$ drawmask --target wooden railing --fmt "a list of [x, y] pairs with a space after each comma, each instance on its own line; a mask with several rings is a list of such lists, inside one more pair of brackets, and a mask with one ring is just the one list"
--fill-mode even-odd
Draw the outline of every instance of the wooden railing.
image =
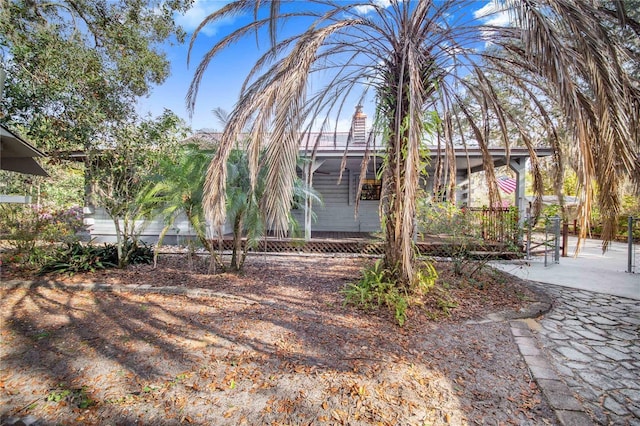
[[468, 208], [469, 220], [473, 225], [473, 229], [477, 232], [476, 236], [486, 241], [491, 242], [514, 244], [518, 244], [520, 237], [519, 217], [517, 209], [513, 208]]

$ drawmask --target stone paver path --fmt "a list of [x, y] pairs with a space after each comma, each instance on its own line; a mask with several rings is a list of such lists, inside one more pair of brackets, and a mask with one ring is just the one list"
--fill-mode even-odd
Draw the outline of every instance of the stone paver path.
[[609, 425], [640, 425], [640, 301], [599, 293], [539, 283], [540, 288], [546, 290], [555, 300], [553, 309], [539, 321], [539, 327], [535, 336], [562, 380], [578, 399], [596, 424]]

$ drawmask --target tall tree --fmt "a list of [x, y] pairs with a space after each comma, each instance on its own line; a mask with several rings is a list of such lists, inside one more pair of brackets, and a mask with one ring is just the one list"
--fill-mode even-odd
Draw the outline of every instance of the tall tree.
[[183, 41], [184, 33], [174, 22], [173, 15], [175, 11], [185, 11], [193, 0], [99, 0], [95, 1], [75, 0], [7, 0], [0, 3], [0, 66], [7, 71], [6, 89], [0, 111], [0, 120], [24, 128], [24, 134], [39, 148], [50, 154], [67, 150], [88, 148], [97, 137], [105, 132], [105, 126], [124, 120], [132, 113], [137, 97], [146, 95], [153, 84], [163, 83], [169, 72], [169, 63], [160, 45], [173, 37], [179, 42]]
[[[638, 88], [623, 64], [633, 59], [633, 52], [610, 33], [617, 28], [636, 28], [620, 0], [603, 3], [595, 0], [505, 0], [490, 2], [484, 7], [472, 0], [336, 2], [319, 0], [311, 4], [262, 0], [237, 0], [205, 18], [192, 37], [191, 47], [203, 27], [231, 15], [246, 14], [254, 17], [248, 24], [246, 20], [212, 46], [197, 68], [187, 98], [188, 107], [193, 108], [201, 80], [214, 57], [243, 37], [269, 37], [271, 46], [250, 71], [222, 139], [219, 150], [208, 171], [205, 206], [215, 224], [225, 220], [225, 164], [238, 134], [252, 118], [249, 154], [252, 182], [255, 186], [260, 167], [267, 167], [264, 209], [269, 226], [284, 231], [290, 206], [300, 134], [320, 114], [340, 113], [351, 94], [363, 88], [374, 91], [380, 129], [386, 143], [381, 203], [386, 241], [385, 264], [400, 287], [409, 287], [415, 282], [416, 268], [413, 240], [420, 165], [420, 146], [425, 137], [423, 122], [427, 111], [437, 111], [441, 119], [440, 135], [452, 144], [458, 138], [460, 116], [469, 120], [474, 142], [483, 149], [491, 198], [498, 194], [489, 151], [491, 113], [496, 117], [500, 136], [508, 147], [508, 123], [512, 122], [535, 159], [534, 144], [522, 127], [497, 96], [487, 69], [510, 78], [527, 92], [531, 102], [536, 102], [539, 92], [557, 99], [563, 117], [570, 125], [581, 160], [581, 184], [586, 189], [584, 203], [589, 207], [594, 179], [607, 189], [615, 189], [625, 174], [640, 180], [640, 166], [637, 161], [639, 103]], [[597, 198], [610, 223], [614, 223], [620, 200], [610, 194]], [[462, 101], [467, 93], [476, 99], [481, 111], [477, 119]], [[326, 83], [318, 91], [309, 92], [312, 76]], [[265, 160], [258, 162], [259, 151], [266, 145]], [[546, 132], [554, 134], [553, 122], [548, 122]], [[475, 84], [465, 78], [470, 74], [476, 75]], [[542, 103], [535, 106], [545, 113]], [[496, 49], [485, 49], [489, 43]]]
[[165, 111], [162, 115], [154, 119], [132, 120], [117, 129], [111, 137], [101, 140], [99, 148], [89, 151], [89, 174], [94, 205], [103, 207], [113, 222], [116, 232], [119, 267], [125, 267], [138, 242], [138, 237], [157, 208], [161, 200], [148, 196], [148, 187], [153, 184], [152, 180], [162, 159], [172, 153], [176, 153], [176, 146], [186, 135], [186, 129], [182, 120], [170, 111]]

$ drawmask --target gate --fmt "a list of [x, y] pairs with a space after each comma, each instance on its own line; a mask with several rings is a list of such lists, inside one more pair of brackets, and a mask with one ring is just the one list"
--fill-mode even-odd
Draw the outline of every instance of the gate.
[[560, 217], [555, 216], [545, 219], [544, 229], [534, 229], [531, 221], [531, 217], [527, 218], [526, 254], [527, 259], [531, 259], [534, 254], [544, 254], [544, 262], [545, 268], [551, 262], [558, 264], [560, 257], [561, 230], [560, 223]]

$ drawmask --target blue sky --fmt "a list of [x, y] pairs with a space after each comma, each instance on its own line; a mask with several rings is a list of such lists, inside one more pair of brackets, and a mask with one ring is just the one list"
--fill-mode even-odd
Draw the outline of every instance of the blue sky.
[[219, 0], [195, 0], [193, 6], [186, 15], [176, 15], [176, 21], [189, 34], [185, 44], [164, 45], [165, 51], [171, 64], [171, 74], [164, 84], [154, 88], [150, 96], [141, 100], [138, 104], [138, 111], [143, 114], [150, 113], [154, 116], [159, 115], [165, 108], [171, 110], [183, 118], [194, 131], [203, 128], [222, 130], [222, 126], [214, 117], [211, 111], [219, 107], [229, 112], [232, 110], [246, 76], [259, 57], [270, 45], [266, 39], [257, 46], [255, 37], [246, 37], [217, 55], [210, 64], [202, 80], [193, 116], [189, 117], [185, 102], [185, 98], [196, 69], [205, 53], [221, 38], [237, 27], [240, 20], [248, 22], [252, 21], [252, 16], [230, 18], [204, 28], [198, 36], [191, 54], [191, 62], [187, 65], [188, 46], [192, 33], [207, 16], [230, 2]]
[[[255, 38], [247, 38], [218, 55], [211, 63], [202, 80], [193, 117], [189, 117], [185, 102], [185, 97], [195, 71], [203, 55], [221, 36], [226, 34], [236, 26], [231, 18], [214, 26], [209, 25], [199, 34], [191, 56], [191, 63], [187, 65], [188, 39], [186, 44], [165, 45], [164, 47], [171, 64], [171, 74], [164, 84], [154, 88], [150, 96], [139, 101], [138, 110], [141, 114], [159, 115], [165, 108], [173, 111], [181, 117], [195, 130], [206, 128], [222, 130], [222, 126], [216, 120], [211, 111], [218, 107], [231, 111], [238, 96], [242, 82], [260, 54]], [[218, 0], [195, 0], [193, 8], [186, 15], [176, 16], [176, 20], [190, 36], [195, 29], [205, 17], [229, 2]], [[338, 124], [338, 130], [348, 131], [350, 119], [344, 118]], [[487, 19], [493, 24], [502, 25], [503, 15], [499, 14]], [[476, 16], [482, 8], [487, 9], [488, 1], [477, 1], [478, 8], [473, 12]], [[364, 110], [371, 118], [373, 105], [364, 105]], [[269, 47], [266, 40], [258, 46], [262, 49]], [[373, 0], [384, 5], [389, 0]], [[238, 18], [234, 19], [250, 19], [251, 17]]]
[[[232, 109], [244, 77], [247, 71], [257, 58], [255, 46], [238, 45], [221, 54], [210, 66], [202, 82], [193, 117], [189, 118], [185, 102], [185, 98], [195, 70], [203, 55], [226, 27], [225, 23], [214, 26], [208, 26], [200, 35], [192, 53], [191, 63], [187, 66], [188, 40], [185, 44], [165, 45], [165, 50], [171, 65], [171, 74], [164, 84], [154, 89], [149, 97], [141, 100], [138, 106], [139, 113], [150, 113], [155, 116], [161, 113], [165, 108], [173, 111], [185, 120], [195, 130], [203, 128], [221, 128], [210, 112], [218, 106], [228, 111]], [[196, 0], [192, 9], [184, 16], [177, 16], [177, 21], [190, 36], [195, 29], [206, 16], [223, 6], [226, 2], [215, 0]]]

